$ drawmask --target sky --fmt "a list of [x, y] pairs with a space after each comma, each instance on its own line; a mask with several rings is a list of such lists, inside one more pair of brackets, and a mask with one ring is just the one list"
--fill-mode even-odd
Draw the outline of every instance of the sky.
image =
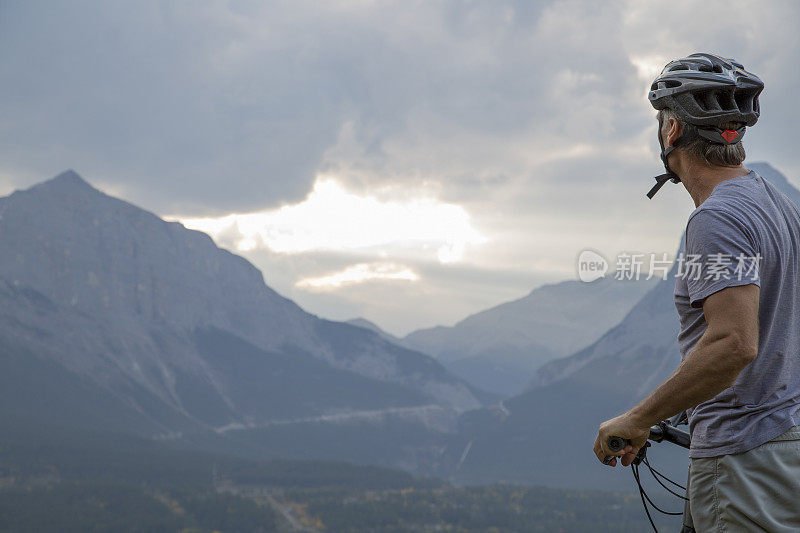
[[796, 95], [800, 80], [800, 2], [788, 1], [476, 1], [181, 1], [57, 2], [0, 0], [0, 195], [30, 186], [71, 167], [99, 189], [213, 236], [218, 244], [248, 258], [263, 271], [266, 283], [314, 314], [338, 320], [364, 316], [397, 336], [425, 326], [450, 325], [472, 313], [525, 295], [541, 284], [576, 278], [576, 259], [587, 248], [613, 260], [619, 253], [674, 254], [692, 203], [682, 186], [667, 185], [652, 202], [644, 198], [659, 167], [655, 113], [645, 98], [650, 82], [669, 60], [703, 50], [735, 58], [765, 81], [761, 119], [744, 140], [749, 161], [767, 161], [800, 184], [800, 153], [793, 138], [800, 116]]

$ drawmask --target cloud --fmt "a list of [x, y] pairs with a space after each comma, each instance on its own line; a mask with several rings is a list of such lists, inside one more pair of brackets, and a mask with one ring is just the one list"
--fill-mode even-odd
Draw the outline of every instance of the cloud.
[[[440, 3], [304, 3], [256, 2], [164, 3], [146, 0], [133, 3], [64, 2], [45, 10], [26, 2], [5, 2], [0, 42], [3, 58], [1, 108], [8, 127], [2, 131], [4, 164], [32, 179], [70, 165], [158, 211], [246, 211], [297, 201], [311, 188], [320, 167], [350, 162], [323, 158], [348, 124], [361, 148], [379, 167], [395, 164], [383, 157], [394, 143], [435, 153], [464, 132], [474, 139], [458, 151], [481, 154], [481, 167], [497, 154], [480, 150], [480, 139], [533, 141], [531, 132], [546, 132], [546, 137], [588, 139], [590, 129], [609, 129], [607, 107], [634, 68], [625, 65], [614, 77], [603, 76], [604, 59], [596, 43], [589, 50], [579, 32], [591, 27], [591, 21], [575, 21], [568, 10], [543, 4], [533, 10], [518, 2], [499, 5]], [[553, 41], [564, 24], [577, 25], [573, 39], [553, 54]], [[435, 157], [435, 179], [457, 179], [447, 162]], [[395, 177], [416, 183], [419, 177], [413, 165], [395, 168]], [[615, 18], [599, 9], [588, 10], [610, 24]], [[28, 39], [36, 27], [37, 40]], [[571, 56], [579, 49], [583, 60]], [[375, 171], [372, 182], [383, 178]]]
[[[751, 159], [767, 159], [797, 180], [800, 167], [792, 133], [800, 114], [794, 98], [800, 79], [799, 3], [787, 0], [766, 3], [743, 0], [675, 1], [668, 4], [628, 0], [596, 2], [590, 0], [469, 2], [373, 1], [313, 2], [308, 1], [113, 2], [70, 1], [47, 4], [7, 0], [0, 5], [0, 187], [24, 187], [71, 166], [104, 189], [157, 212], [222, 224], [216, 239], [235, 248], [242, 245], [278, 289], [327, 314], [364, 309], [397, 325], [475, 311], [507, 294], [528, 292], [530, 284], [569, 275], [577, 251], [590, 246], [610, 257], [623, 250], [672, 252], [691, 206], [680, 187], [667, 187], [653, 203], [642, 197], [661, 168], [656, 153], [654, 113], [645, 99], [649, 80], [667, 60], [701, 50], [734, 57], [765, 80], [761, 119], [744, 140]], [[427, 197], [433, 206], [449, 205], [487, 240], [479, 246], [437, 229], [403, 233], [394, 222], [379, 225], [385, 237], [324, 218], [345, 233], [333, 235], [300, 220], [320, 220], [320, 210], [301, 211], [316, 186], [332, 175], [346, 193], [384, 205], [406, 205]], [[421, 277], [412, 284], [374, 280], [320, 295], [302, 294], [295, 282], [382, 261], [380, 250]], [[404, 319], [390, 301], [426, 311]], [[451, 245], [455, 262], [441, 265], [436, 251]], [[278, 214], [282, 206], [294, 207], [295, 218]], [[430, 248], [401, 244], [420, 237]]]

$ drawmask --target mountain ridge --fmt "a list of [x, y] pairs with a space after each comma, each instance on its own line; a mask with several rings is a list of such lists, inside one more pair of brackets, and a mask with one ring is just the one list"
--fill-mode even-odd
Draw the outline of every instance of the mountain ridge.
[[655, 281], [618, 281], [608, 277], [587, 283], [576, 280], [568, 280], [535, 288], [525, 296], [472, 314], [450, 327], [439, 326], [415, 331], [400, 339], [403, 345], [435, 356], [453, 372], [479, 387], [508, 396], [523, 390], [537, 369], [542, 365], [570, 354], [592, 342], [620, 320]]

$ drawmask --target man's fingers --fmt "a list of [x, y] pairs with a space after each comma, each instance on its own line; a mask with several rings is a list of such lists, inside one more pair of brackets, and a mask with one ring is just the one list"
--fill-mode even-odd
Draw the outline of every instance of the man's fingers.
[[599, 443], [602, 450], [604, 456], [616, 456], [620, 455], [620, 452], [615, 452], [611, 450], [608, 446], [608, 441], [609, 437], [602, 438], [598, 437]]
[[601, 443], [600, 438], [598, 437], [595, 442], [593, 449], [596, 455], [601, 462], [603, 461], [606, 455], [603, 450]]
[[611, 454], [604, 452], [602, 447], [597, 447], [599, 448], [594, 451], [594, 453], [600, 461], [601, 463], [605, 463], [605, 459]]
[[598, 459], [604, 464], [612, 466], [616, 463], [615, 459], [608, 463], [604, 460], [610, 454], [607, 454], [602, 445], [602, 440], [600, 435], [598, 435], [593, 446], [593, 450]]
[[623, 466], [630, 466], [636, 457], [638, 450], [629, 453], [625, 453], [621, 458], [621, 462]]

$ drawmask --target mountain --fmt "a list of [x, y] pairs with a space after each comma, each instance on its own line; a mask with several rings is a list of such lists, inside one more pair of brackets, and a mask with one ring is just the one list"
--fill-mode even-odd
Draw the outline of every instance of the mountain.
[[656, 281], [618, 281], [609, 276], [590, 283], [573, 280], [539, 287], [523, 298], [502, 304], [469, 316], [452, 327], [438, 327], [414, 331], [402, 339], [402, 345], [433, 355], [454, 373], [481, 388], [506, 396], [522, 391], [536, 369], [549, 361], [571, 354], [589, 344], [622, 319], [631, 308]]
[[[501, 481], [601, 488], [630, 482], [627, 472], [614, 471], [599, 464], [590, 449], [599, 423], [631, 407], [671, 374], [680, 362], [677, 340], [679, 325], [673, 302], [675, 266], [667, 279], [661, 281], [646, 294], [621, 321], [589, 346], [568, 357], [551, 362], [538, 370], [527, 391], [503, 402], [502, 409], [485, 409], [466, 413], [460, 420], [460, 439], [451, 440], [450, 458], [457, 469], [455, 476], [460, 483], [491, 482]], [[655, 467], [677, 480], [685, 478], [686, 452], [669, 445], [656, 445], [649, 452]], [[800, 192], [782, 175], [767, 163], [749, 165], [800, 206]]]
[[359, 317], [344, 321], [348, 324], [367, 329], [376, 333], [385, 339], [393, 343], [401, 344], [401, 339], [385, 331], [376, 324], [362, 317]]
[[[51, 180], [0, 199], [0, 305], [0, 420], [33, 421], [126, 431], [145, 436], [187, 440], [201, 447], [231, 448], [276, 456], [284, 451], [278, 447], [267, 448], [253, 434], [269, 426], [297, 423], [341, 424], [341, 420], [381, 420], [382, 424], [411, 424], [422, 433], [449, 429], [459, 412], [477, 407], [489, 396], [457, 378], [429, 356], [392, 343], [372, 331], [309, 314], [265, 285], [261, 272], [244, 259], [217, 247], [209, 236], [183, 227], [96, 190], [71, 170]], [[356, 440], [351, 428], [345, 428], [338, 438]]]
[[[637, 383], [637, 391], [634, 395], [639, 394], [638, 390], [646, 391], [654, 382], [674, 370], [676, 361], [670, 359], [677, 353], [678, 318], [672, 302], [674, 272], [670, 272], [666, 280], [662, 280], [643, 297], [628, 313], [620, 323], [609, 330], [589, 346], [570, 356], [549, 362], [538, 369], [529, 384], [530, 389], [538, 388], [569, 377], [578, 377], [587, 372], [598, 372], [596, 381], [591, 375], [585, 376], [591, 381], [604, 382], [610, 371], [615, 376], [619, 375], [620, 369], [606, 370], [594, 368], [588, 371], [585, 367], [594, 361], [612, 357], [619, 363], [646, 356], [661, 364], [654, 367], [652, 365], [634, 366], [638, 369], [646, 369], [648, 375], [628, 383]], [[607, 382], [610, 389], [616, 389], [619, 379], [615, 377]], [[655, 374], [648, 374], [651, 370], [655, 370]]]

